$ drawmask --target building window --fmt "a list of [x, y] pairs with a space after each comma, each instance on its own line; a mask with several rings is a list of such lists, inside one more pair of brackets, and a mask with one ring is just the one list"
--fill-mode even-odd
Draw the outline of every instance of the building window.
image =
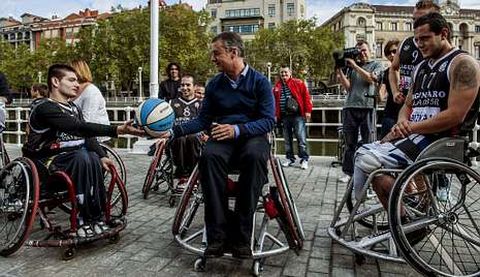
[[382, 22], [376, 22], [376, 30], [379, 31], [383, 30], [383, 26]]
[[480, 25], [476, 25], [475, 27], [475, 31], [476, 33], [480, 33]]
[[300, 5], [300, 9], [301, 17], [304, 17], [305, 13], [305, 9], [304, 5]]
[[26, 40], [30, 39], [30, 32], [26, 32], [25, 35], [25, 39], [28, 39]]
[[210, 29], [211, 33], [216, 34], [217, 34], [217, 26], [212, 26]]
[[248, 9], [242, 9], [226, 10], [225, 13], [225, 17], [243, 17], [260, 16], [260, 8], [252, 8]]
[[375, 50], [375, 54], [376, 58], [382, 58], [383, 42], [381, 41], [377, 41], [376, 44]]
[[396, 22], [392, 22], [391, 25], [391, 30], [394, 31], [398, 31], [398, 23]]
[[405, 25], [405, 31], [412, 31], [413, 30], [412, 25], [412, 23], [410, 22], [406, 22]]
[[275, 23], [273, 22], [269, 23], [268, 24], [268, 29], [275, 29]]
[[268, 9], [268, 15], [271, 17], [275, 17], [276, 13], [275, 8], [275, 4], [269, 4]]
[[19, 40], [23, 39], [23, 33], [21, 32], [20, 31], [17, 35], [17, 39]]
[[289, 16], [293, 16], [294, 14], [294, 3], [287, 3], [287, 15]]
[[211, 16], [214, 20], [217, 16], [217, 9], [212, 9], [211, 12]]
[[480, 45], [475, 45], [474, 48], [474, 56], [476, 59], [480, 59]]
[[366, 26], [366, 22], [365, 18], [361, 17], [360, 17], [357, 22], [357, 25], [360, 27], [364, 27]]
[[15, 40], [15, 35], [16, 34], [12, 33], [10, 35], [10, 40], [13, 40], [11, 41]]
[[236, 33], [245, 34], [251, 34], [256, 33], [259, 29], [259, 25], [257, 24], [251, 24], [249, 25], [235, 25], [227, 26], [225, 27], [225, 31], [236, 32]]

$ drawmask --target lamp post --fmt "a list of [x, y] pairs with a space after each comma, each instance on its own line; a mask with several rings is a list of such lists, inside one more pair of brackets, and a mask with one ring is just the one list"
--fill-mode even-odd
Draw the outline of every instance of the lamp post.
[[142, 74], [142, 67], [138, 67], [138, 74], [139, 90], [139, 97], [138, 102], [142, 102], [143, 100], [143, 91]]
[[38, 82], [41, 83], [42, 83], [42, 72], [40, 71], [38, 71]]
[[271, 70], [272, 64], [271, 62], [267, 62], [267, 74], [269, 82], [271, 83]]

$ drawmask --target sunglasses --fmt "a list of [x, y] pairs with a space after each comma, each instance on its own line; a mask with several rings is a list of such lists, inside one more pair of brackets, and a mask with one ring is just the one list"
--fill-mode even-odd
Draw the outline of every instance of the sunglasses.
[[398, 49], [395, 49], [388, 51], [388, 54], [396, 54], [397, 50]]

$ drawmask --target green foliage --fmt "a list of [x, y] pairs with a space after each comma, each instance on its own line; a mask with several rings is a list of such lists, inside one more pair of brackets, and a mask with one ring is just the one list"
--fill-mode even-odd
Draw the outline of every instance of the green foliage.
[[[33, 53], [25, 45], [15, 49], [10, 44], [0, 40], [0, 71], [5, 72], [12, 88], [25, 91], [34, 82], [38, 82], [38, 71], [42, 74], [44, 83], [48, 66], [54, 63], [67, 63], [75, 59], [85, 59], [89, 64], [96, 84], [102, 85], [106, 79], [115, 81], [117, 90], [133, 90], [139, 66], [143, 68], [143, 80], [148, 84], [150, 71], [150, 11], [146, 9], [124, 10], [120, 5], [111, 10], [117, 11], [111, 17], [105, 20], [100, 20], [93, 26], [83, 27], [78, 35], [79, 42], [74, 45], [68, 45], [59, 39], [42, 40], [39, 46]], [[160, 74], [164, 74], [164, 69], [169, 61], [179, 62], [186, 72], [195, 75], [197, 79], [205, 81], [212, 73], [213, 67], [209, 60], [208, 46], [210, 41], [209, 34], [205, 31], [208, 24], [208, 14], [204, 11], [196, 12], [183, 5], [173, 5], [160, 12], [160, 36], [159, 40], [160, 50]]]
[[272, 75], [276, 74], [281, 65], [286, 65], [292, 68], [296, 77], [304, 78], [309, 77], [316, 80], [327, 77], [333, 70], [334, 64], [331, 54], [335, 48], [340, 48], [343, 44], [343, 37], [341, 34], [332, 32], [331, 29], [316, 27], [314, 18], [310, 20], [288, 21], [279, 26], [275, 29], [263, 29], [256, 33], [254, 40], [246, 44], [249, 60], [252, 65], [260, 70], [266, 71], [266, 63], [272, 62]]

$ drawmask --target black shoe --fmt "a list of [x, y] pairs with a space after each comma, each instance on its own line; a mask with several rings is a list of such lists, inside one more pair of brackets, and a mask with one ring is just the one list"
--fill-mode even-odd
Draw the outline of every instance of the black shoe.
[[225, 247], [224, 243], [218, 242], [214, 242], [209, 244], [208, 245], [204, 252], [204, 257], [209, 258], [215, 258], [223, 256], [225, 251]]
[[241, 245], [232, 247], [232, 256], [236, 258], [243, 259], [247, 259], [252, 257], [252, 252], [250, 246], [251, 245], [246, 244], [245, 245]]

